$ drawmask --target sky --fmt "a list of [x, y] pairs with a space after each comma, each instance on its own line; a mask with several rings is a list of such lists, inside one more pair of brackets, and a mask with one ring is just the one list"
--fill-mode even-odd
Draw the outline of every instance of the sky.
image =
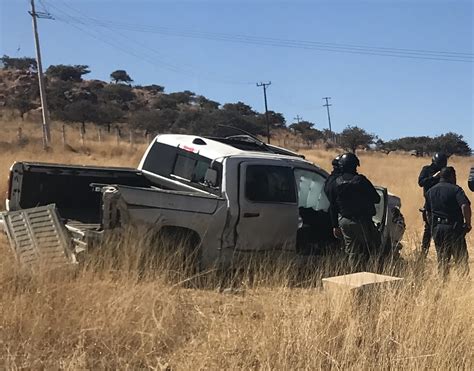
[[[255, 83], [272, 81], [267, 91], [269, 109], [283, 113], [289, 125], [297, 115], [323, 129], [329, 126], [322, 98], [330, 96], [332, 129], [339, 132], [349, 125], [357, 125], [385, 140], [406, 136], [437, 135], [451, 131], [461, 134], [474, 149], [473, 83], [474, 0], [397, 0], [303, 1], [255, 0], [251, 1], [217, 0], [113, 0], [36, 0], [37, 11], [48, 11], [55, 19], [39, 19], [40, 37], [44, 67], [53, 64], [84, 64], [90, 66], [91, 72], [86, 78], [108, 80], [111, 72], [117, 69], [125, 69], [138, 85], [154, 84], [164, 85], [167, 92], [190, 90], [221, 103], [243, 101], [262, 113], [264, 109], [263, 92]], [[28, 13], [30, 0], [0, 0], [0, 54], [12, 56], [35, 56], [31, 20]], [[385, 55], [372, 47], [404, 49], [403, 55], [418, 58], [403, 58]], [[464, 62], [439, 60], [446, 52], [465, 53]], [[444, 52], [435, 56], [436, 60], [419, 58], [433, 56], [419, 50]], [[348, 45], [350, 53], [335, 50], [335, 46]], [[365, 54], [355, 53], [361, 46], [370, 47]]]

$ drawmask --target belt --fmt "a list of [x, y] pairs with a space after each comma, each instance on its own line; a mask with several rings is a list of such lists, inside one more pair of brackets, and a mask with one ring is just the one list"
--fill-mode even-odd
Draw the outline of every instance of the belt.
[[372, 219], [372, 217], [370, 216], [357, 216], [341, 215], [342, 218], [345, 218], [353, 221], [360, 222], [367, 221], [371, 221]]
[[437, 216], [433, 217], [433, 223], [436, 224], [453, 225], [454, 225], [460, 222], [452, 220], [451, 220], [447, 218], [439, 217], [435, 217]]

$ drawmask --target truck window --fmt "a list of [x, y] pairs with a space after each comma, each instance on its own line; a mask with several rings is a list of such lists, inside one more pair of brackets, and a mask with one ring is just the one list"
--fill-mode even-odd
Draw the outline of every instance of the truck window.
[[291, 168], [278, 166], [254, 165], [248, 165], [246, 172], [245, 197], [250, 201], [259, 202], [296, 203], [296, 193], [293, 173]]
[[197, 183], [203, 182], [205, 177], [206, 171], [209, 167], [211, 162], [210, 160], [201, 156], [184, 154], [179, 153], [179, 149], [178, 152], [172, 174], [180, 177], [184, 179], [192, 182]]
[[321, 174], [311, 171], [300, 169], [295, 169], [294, 171], [298, 193], [298, 207], [311, 208], [315, 210], [322, 210], [327, 211], [329, 208], [329, 201], [324, 191], [323, 191], [325, 179]]
[[155, 174], [164, 176], [168, 177], [172, 170], [175, 162], [176, 154], [176, 148], [168, 145], [157, 142], [155, 142], [146, 157], [142, 167], [144, 171], [145, 170]]
[[[198, 154], [186, 151], [180, 148], [157, 142], [155, 142], [151, 148], [143, 164], [142, 169], [167, 178], [179, 178], [182, 180], [194, 183], [196, 187], [209, 191], [216, 194], [220, 191], [213, 188], [212, 189], [202, 184], [204, 180], [207, 169], [210, 167], [211, 161], [209, 158], [202, 156]], [[221, 177], [222, 171], [222, 164], [214, 164]], [[221, 180], [219, 176], [217, 185], [220, 186]]]

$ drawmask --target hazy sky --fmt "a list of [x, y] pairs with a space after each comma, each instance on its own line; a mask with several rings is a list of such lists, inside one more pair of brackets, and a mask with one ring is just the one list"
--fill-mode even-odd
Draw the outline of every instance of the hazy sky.
[[[191, 90], [221, 103], [243, 101], [259, 111], [263, 110], [262, 90], [254, 85], [259, 81], [272, 81], [268, 91], [269, 109], [284, 113], [289, 124], [297, 114], [315, 123], [317, 128], [327, 128], [327, 118], [321, 97], [331, 96], [333, 129], [339, 131], [349, 124], [360, 126], [386, 139], [412, 135], [435, 135], [449, 131], [461, 132], [474, 148], [473, 107], [473, 2], [457, 0], [290, 1], [225, 1], [179, 1], [134, 1], [36, 0], [38, 11], [48, 10], [57, 20], [39, 20], [44, 64], [88, 64], [93, 72], [87, 77], [107, 80], [114, 69], [126, 69], [137, 84], [163, 84], [167, 91]], [[0, 0], [0, 53], [12, 56], [34, 56], [29, 0]], [[373, 47], [464, 53], [465, 62], [379, 56], [381, 50]], [[431, 58], [432, 54], [403, 51], [405, 55]], [[351, 53], [330, 51], [343, 43]], [[293, 40], [290, 47], [283, 47], [285, 40]], [[361, 56], [360, 46], [370, 46]], [[103, 20], [104, 28], [91, 18]]]

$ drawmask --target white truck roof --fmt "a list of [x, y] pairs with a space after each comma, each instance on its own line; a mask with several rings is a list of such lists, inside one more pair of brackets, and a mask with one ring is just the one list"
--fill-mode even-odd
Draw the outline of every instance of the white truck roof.
[[203, 156], [213, 160], [217, 160], [231, 156], [238, 156], [256, 158], [266, 158], [299, 161], [316, 166], [300, 157], [295, 154], [294, 156], [278, 154], [269, 152], [242, 150], [231, 145], [208, 138], [194, 135], [162, 134], [155, 137], [154, 141], [172, 146], [175, 146], [183, 149]]

